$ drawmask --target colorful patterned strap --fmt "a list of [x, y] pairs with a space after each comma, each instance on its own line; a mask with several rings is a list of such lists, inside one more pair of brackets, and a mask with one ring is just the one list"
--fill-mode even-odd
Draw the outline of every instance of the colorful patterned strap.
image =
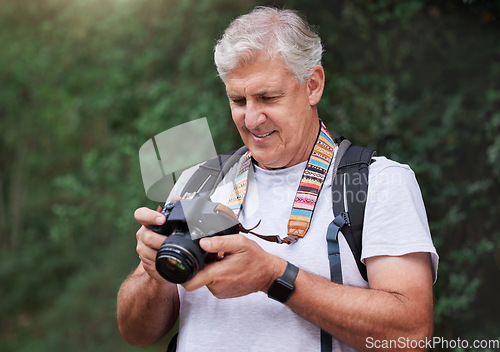
[[333, 158], [334, 152], [336, 146], [327, 130], [325, 125], [321, 122], [321, 128], [315, 145], [303, 174], [302, 179], [298, 188], [288, 224], [288, 234], [287, 239], [293, 242], [306, 234], [314, 211], [317, 200], [327, 174], [330, 165]]
[[[294, 204], [288, 224], [288, 231], [287, 236], [280, 242], [290, 244], [296, 242], [298, 238], [304, 237], [308, 229], [315, 207], [320, 192], [333, 157], [336, 146], [322, 121], [320, 120], [321, 127], [316, 142], [309, 159], [296, 194]], [[251, 162], [251, 154], [249, 150], [243, 157], [232, 194], [228, 203], [228, 207], [233, 211], [236, 217], [238, 217], [246, 192], [248, 183], [248, 173]]]
[[251, 154], [248, 150], [243, 156], [243, 160], [241, 164], [236, 178], [234, 187], [231, 196], [227, 205], [234, 213], [237, 219], [246, 193], [248, 181], [248, 174], [249, 168], [251, 164]]

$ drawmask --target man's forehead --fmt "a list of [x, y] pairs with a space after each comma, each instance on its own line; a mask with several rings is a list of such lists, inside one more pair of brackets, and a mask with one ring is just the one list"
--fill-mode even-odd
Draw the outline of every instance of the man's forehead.
[[272, 82], [268, 81], [262, 84], [247, 84], [249, 85], [241, 84], [226, 84], [226, 92], [229, 97], [245, 95], [258, 96], [269, 94], [277, 94], [281, 93], [284, 89], [283, 85], [278, 82]]
[[253, 61], [244, 65], [236, 67], [227, 74], [226, 79], [226, 91], [228, 96], [235, 95], [241, 95], [243, 91], [251, 95], [260, 95], [267, 94], [271, 92], [279, 92], [283, 90], [287, 79], [294, 78], [293, 74], [289, 72], [284, 62], [279, 57], [272, 58], [268, 56], [266, 57], [260, 57]]

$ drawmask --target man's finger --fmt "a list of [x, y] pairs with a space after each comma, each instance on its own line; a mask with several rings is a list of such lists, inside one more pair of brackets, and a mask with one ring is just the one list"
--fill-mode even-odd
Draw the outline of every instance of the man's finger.
[[150, 227], [150, 226], [155, 225], [162, 225], [165, 221], [165, 216], [160, 214], [159, 213], [159, 212], [153, 210], [146, 207], [142, 207], [137, 209], [134, 213], [134, 218], [135, 216], [136, 221], [142, 225]]
[[207, 285], [211, 284], [214, 280], [210, 272], [211, 271], [206, 269], [208, 268], [204, 268], [204, 269], [197, 273], [192, 279], [188, 281], [181, 285], [188, 291], [193, 291]]
[[148, 247], [153, 249], [158, 250], [164, 241], [165, 240], [165, 236], [161, 234], [155, 233], [145, 226], [143, 226], [137, 231], [136, 236], [138, 243], [138, 245], [142, 243], [143, 244]]
[[201, 239], [199, 243], [202, 249], [206, 251], [211, 253], [226, 252], [235, 252], [242, 248], [243, 242], [246, 238], [241, 235], [229, 235], [225, 236], [217, 236], [206, 238]]

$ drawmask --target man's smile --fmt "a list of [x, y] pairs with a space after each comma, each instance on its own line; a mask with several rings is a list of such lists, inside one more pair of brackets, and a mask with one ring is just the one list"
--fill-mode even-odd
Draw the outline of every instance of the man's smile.
[[262, 139], [267, 137], [273, 134], [275, 134], [273, 133], [277, 131], [272, 131], [267, 133], [262, 133], [250, 132], [253, 136], [259, 139]]

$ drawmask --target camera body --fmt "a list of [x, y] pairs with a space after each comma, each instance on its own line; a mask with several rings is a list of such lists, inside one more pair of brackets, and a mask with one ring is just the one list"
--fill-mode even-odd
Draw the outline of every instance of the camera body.
[[208, 259], [207, 253], [199, 245], [200, 238], [226, 235], [239, 233], [239, 223], [230, 209], [219, 203], [212, 202], [199, 196], [192, 199], [179, 200], [165, 204], [161, 212], [166, 218], [165, 224], [151, 227], [154, 232], [167, 236], [157, 253], [156, 260], [156, 268], [159, 274], [168, 281], [178, 284], [188, 281], [195, 276], [198, 271], [202, 269]]

